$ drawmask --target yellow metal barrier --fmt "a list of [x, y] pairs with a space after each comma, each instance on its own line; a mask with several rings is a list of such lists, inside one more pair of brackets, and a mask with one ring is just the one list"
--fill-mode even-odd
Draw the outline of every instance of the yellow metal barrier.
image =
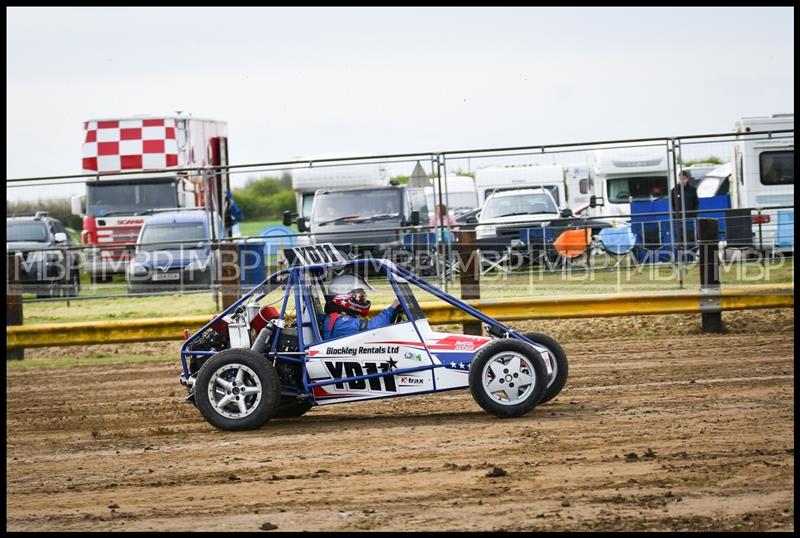
[[[793, 285], [771, 285], [767, 286], [750, 286], [737, 289], [724, 289], [717, 295], [700, 294], [696, 291], [670, 294], [654, 293], [596, 296], [577, 296], [546, 298], [539, 297], [520, 299], [475, 300], [466, 302], [490, 317], [503, 321], [534, 319], [577, 318], [688, 313], [701, 313], [701, 302], [710, 298], [718, 303], [720, 310], [772, 308], [793, 308]], [[62, 324], [38, 324], [7, 327], [7, 349], [37, 347], [178, 340], [182, 338], [184, 329], [194, 332], [211, 320], [211, 315], [164, 319], [158, 318], [104, 322], [89, 322]], [[475, 320], [471, 316], [443, 302], [420, 304], [431, 325], [458, 323]]]

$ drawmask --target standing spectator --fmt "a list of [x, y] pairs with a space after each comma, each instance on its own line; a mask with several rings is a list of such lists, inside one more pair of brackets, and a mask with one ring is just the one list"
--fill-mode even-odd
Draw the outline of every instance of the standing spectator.
[[431, 214], [429, 218], [429, 225], [432, 231], [438, 235], [439, 241], [449, 243], [453, 242], [453, 232], [459, 231], [459, 228], [454, 218], [450, 216], [445, 205], [443, 204], [438, 204], [435, 208], [435, 214]]
[[[688, 172], [684, 170], [680, 172], [679, 180], [679, 184], [672, 188], [671, 197], [675, 234], [678, 243], [683, 243], [683, 219], [691, 220], [695, 218], [698, 207], [698, 199], [696, 189], [689, 182], [690, 177]], [[689, 227], [687, 221], [687, 242], [693, 243], [693, 228]]]

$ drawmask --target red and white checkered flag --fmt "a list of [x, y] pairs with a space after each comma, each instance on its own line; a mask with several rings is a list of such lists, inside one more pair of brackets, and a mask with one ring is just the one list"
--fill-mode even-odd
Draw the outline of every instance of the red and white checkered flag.
[[83, 170], [89, 172], [115, 172], [133, 170], [147, 170], [174, 167], [178, 165], [178, 155], [175, 119], [132, 119], [130, 120], [88, 121], [83, 123], [86, 134], [83, 150]]

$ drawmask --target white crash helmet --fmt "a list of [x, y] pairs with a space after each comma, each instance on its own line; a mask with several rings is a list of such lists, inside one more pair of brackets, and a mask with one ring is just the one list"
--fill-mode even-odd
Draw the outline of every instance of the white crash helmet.
[[352, 290], [360, 288], [366, 291], [374, 291], [374, 288], [370, 286], [368, 282], [360, 276], [349, 273], [334, 276], [328, 286], [328, 294], [333, 295], [349, 293]]

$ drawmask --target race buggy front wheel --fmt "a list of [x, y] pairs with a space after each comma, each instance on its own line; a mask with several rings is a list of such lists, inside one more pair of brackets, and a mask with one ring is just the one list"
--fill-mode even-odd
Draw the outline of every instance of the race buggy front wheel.
[[203, 364], [198, 374], [195, 389], [195, 404], [208, 422], [219, 429], [233, 431], [257, 429], [275, 415], [281, 395], [281, 387], [279, 377], [273, 365], [258, 353], [245, 349], [229, 349], [216, 354]]
[[511, 339], [501, 339], [489, 343], [478, 351], [472, 361], [469, 372], [469, 387], [475, 401], [487, 412], [498, 417], [505, 418], [521, 416], [533, 409], [542, 398], [546, 389], [548, 378], [545, 363], [538, 351], [528, 343]]
[[551, 365], [553, 372], [549, 377], [548, 383], [544, 395], [539, 403], [542, 404], [551, 400], [560, 393], [566, 382], [568, 375], [568, 363], [566, 354], [558, 342], [554, 338], [541, 333], [532, 332], [528, 333], [523, 333], [523, 336], [534, 342], [547, 348], [552, 358]]

